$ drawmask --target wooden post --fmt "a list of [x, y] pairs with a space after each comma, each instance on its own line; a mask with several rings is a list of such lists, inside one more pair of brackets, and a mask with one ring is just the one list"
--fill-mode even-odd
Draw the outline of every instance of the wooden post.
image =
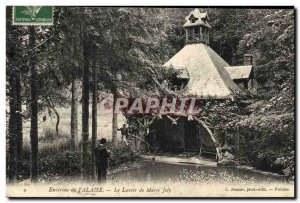
[[200, 41], [202, 42], [203, 41], [203, 37], [202, 28], [201, 26], [199, 31], [200, 37]]
[[206, 33], [207, 29], [205, 27], [204, 29], [204, 33], [203, 38], [204, 36], [203, 40], [206, 45], [207, 41], [207, 34], [206, 36], [207, 32]]
[[195, 27], [193, 27], [192, 30], [192, 39], [194, 43], [195, 41]]
[[202, 142], [203, 144], [201, 137], [199, 135], [200, 141], [200, 145], [199, 152], [199, 156], [203, 155], [202, 154]]
[[209, 44], [209, 32], [207, 32], [207, 44]]
[[186, 43], [188, 43], [188, 29], [186, 27], [185, 31], [186, 37]]
[[203, 155], [202, 154], [202, 141], [201, 137], [200, 128], [201, 127], [197, 126], [198, 130], [197, 137], [199, 138], [197, 139], [199, 150], [199, 156]]
[[[236, 151], [235, 152], [235, 153], [239, 153], [239, 147], [240, 143], [239, 138], [240, 137], [238, 133], [236, 133], [234, 137], [234, 142]], [[240, 132], [239, 131], [238, 127], [236, 132]]]

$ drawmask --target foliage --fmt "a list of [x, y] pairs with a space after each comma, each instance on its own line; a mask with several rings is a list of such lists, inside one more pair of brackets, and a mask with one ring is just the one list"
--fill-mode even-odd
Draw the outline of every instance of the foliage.
[[241, 154], [241, 157], [246, 157], [250, 163], [262, 169], [275, 171], [284, 174], [289, 177], [293, 177], [293, 160], [294, 156], [289, 154], [294, 152], [295, 137], [295, 125], [293, 107], [294, 109], [293, 102], [291, 101], [281, 103], [281, 97], [283, 101], [293, 96], [282, 98], [283, 94], [287, 96], [288, 91], [284, 91], [265, 103], [260, 108], [260, 112], [255, 112], [248, 118], [244, 117], [241, 121], [235, 124], [242, 141], [244, 139], [244, 145], [243, 147], [244, 153]]
[[284, 170], [283, 171], [284, 175], [288, 177], [288, 180], [293, 181], [295, 180], [295, 156], [294, 151], [291, 151], [290, 154], [288, 154], [282, 157], [276, 159], [275, 164], [283, 166]]
[[[241, 57], [244, 53], [250, 53], [255, 56], [254, 72], [257, 85], [255, 88], [259, 90], [250, 97], [243, 100], [232, 102], [218, 102], [213, 105], [205, 105], [199, 117], [215, 129], [215, 134], [220, 141], [232, 145], [234, 140], [238, 134], [242, 143], [243, 143], [239, 150], [239, 154], [238, 158], [245, 163], [250, 163], [262, 169], [283, 173], [289, 177], [293, 178], [293, 157], [291, 154], [294, 149], [294, 137], [295, 133], [294, 124], [294, 43], [294, 11], [290, 10], [247, 10], [243, 13], [239, 10], [229, 10], [223, 11], [222, 10], [212, 11], [210, 17], [215, 15], [215, 19], [211, 23], [215, 30], [212, 35], [211, 46], [225, 58], [230, 57], [233, 63], [241, 63], [237, 57]], [[224, 52], [230, 54], [224, 57], [222, 49], [229, 49]], [[245, 24], [244, 21], [249, 21], [249, 24]]]
[[[55, 145], [48, 145], [39, 150], [39, 155], [38, 159], [39, 165], [39, 173], [45, 177], [51, 178], [64, 175], [74, 175], [74, 174], [78, 175], [80, 172], [80, 152], [73, 151], [69, 142], [65, 142]], [[20, 173], [18, 178], [22, 180], [30, 176], [30, 150], [29, 146], [25, 145], [23, 150], [22, 165]]]
[[[271, 12], [266, 12], [264, 16], [261, 16], [259, 21], [255, 24], [250, 26], [249, 30], [239, 42], [238, 52], [243, 53], [252, 53], [255, 57], [256, 61], [255, 74], [256, 81], [258, 82], [258, 89], [263, 94], [267, 94], [269, 97], [281, 90], [281, 85], [287, 81], [294, 79], [294, 37], [294, 11], [286, 9], [287, 10], [274, 10]], [[289, 84], [293, 86], [293, 83]]]
[[[225, 9], [210, 9], [208, 10], [211, 21], [210, 23], [212, 26], [210, 37], [210, 46], [227, 62], [231, 65], [236, 65], [242, 63], [242, 55], [239, 55], [237, 51], [240, 39], [242, 38], [250, 24], [244, 22], [252, 22], [256, 19], [248, 19], [251, 17], [249, 9], [241, 9], [227, 8]], [[256, 18], [260, 18], [255, 12]]]
[[[225, 171], [219, 172], [221, 171], [210, 170], [208, 174], [206, 171], [196, 170], [197, 171], [192, 170], [189, 170], [185, 169], [181, 171], [180, 170], [178, 181], [181, 182], [186, 183], [193, 182], [217, 183], [215, 182], [222, 183], [226, 183], [230, 182], [232, 184], [238, 182], [240, 183], [245, 181], [241, 178], [235, 176]], [[254, 179], [248, 179], [250, 180], [246, 180], [247, 183], [253, 183], [254, 181]]]
[[111, 152], [111, 163], [110, 161], [111, 166], [117, 166], [123, 163], [130, 162], [134, 161], [136, 157], [136, 156], [133, 152], [130, 146], [123, 143], [122, 143], [117, 146], [112, 145], [112, 143], [110, 142], [106, 145], [108, 145], [108, 148]]
[[[40, 176], [44, 178], [51, 179], [60, 176], [79, 176], [81, 169], [80, 170], [81, 164], [81, 151], [75, 151], [69, 141], [62, 141], [60, 142], [54, 142], [54, 144], [47, 144], [42, 147], [39, 152], [39, 159], [38, 157], [39, 165], [39, 170]], [[111, 143], [107, 143], [108, 148], [111, 152], [111, 157], [110, 166], [113, 167], [119, 166], [121, 164], [127, 162], [134, 161], [136, 157], [132, 151], [131, 148], [125, 145], [121, 145], [117, 147], [113, 147]], [[28, 178], [30, 175], [30, 148], [28, 145], [24, 145], [23, 154], [21, 168], [18, 179], [21, 180]], [[47, 143], [44, 139], [43, 142]], [[52, 134], [55, 135], [54, 131]], [[89, 150], [89, 154], [91, 153]]]

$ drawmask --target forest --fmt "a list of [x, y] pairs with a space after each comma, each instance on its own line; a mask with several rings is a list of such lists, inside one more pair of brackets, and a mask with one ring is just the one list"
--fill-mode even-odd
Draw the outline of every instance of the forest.
[[[59, 176], [67, 176], [78, 175], [87, 181], [95, 179], [96, 174], [94, 150], [97, 140], [105, 134], [109, 140], [109, 145], [114, 157], [112, 165], [116, 165], [133, 160], [140, 155], [125, 145], [121, 145], [118, 140], [118, 115], [114, 113], [109, 121], [112, 126], [111, 134], [107, 134], [98, 124], [103, 118], [97, 114], [100, 93], [107, 92], [115, 98], [125, 92], [131, 95], [136, 95], [142, 92], [156, 91], [163, 95], [169, 94], [162, 87], [161, 82], [172, 78], [174, 74], [161, 66], [185, 45], [184, 19], [193, 8], [121, 7], [54, 7], [53, 26], [12, 26], [12, 7], [6, 7], [6, 89], [7, 93], [6, 102], [6, 137], [7, 181], [12, 182], [28, 179], [34, 182]], [[222, 148], [233, 144], [237, 138], [241, 144], [235, 154], [235, 163], [250, 165], [262, 170], [274, 172], [284, 175], [290, 181], [294, 181], [295, 153], [295, 14], [293, 9], [209, 8], [199, 8], [208, 13], [212, 28], [210, 32], [210, 47], [214, 50], [231, 65], [241, 65], [244, 53], [253, 54], [254, 60], [255, 88], [248, 92], [246, 98], [230, 101], [213, 101], [204, 107], [199, 118], [213, 127], [214, 133]], [[127, 118], [128, 122], [138, 126], [140, 137], [144, 139], [151, 119]], [[45, 131], [40, 126], [52, 119], [50, 126]]]

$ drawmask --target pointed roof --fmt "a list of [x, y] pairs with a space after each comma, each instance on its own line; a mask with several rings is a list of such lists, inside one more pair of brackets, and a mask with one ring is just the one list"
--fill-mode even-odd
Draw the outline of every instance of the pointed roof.
[[206, 12], [202, 13], [198, 10], [200, 9], [194, 9], [185, 19], [186, 22], [185, 23], [183, 26], [183, 27], [187, 27], [201, 25], [205, 26], [209, 28], [211, 28], [211, 27], [208, 22], [209, 19], [207, 14]]
[[163, 65], [166, 67], [172, 67], [175, 69], [181, 69], [184, 67], [187, 69], [190, 76], [190, 80], [185, 88], [187, 90], [186, 94], [190, 96], [196, 96], [199, 98], [230, 98], [233, 93], [238, 93], [242, 91], [233, 81], [228, 73], [225, 68], [229, 66], [219, 55], [208, 46], [201, 43], [195, 44], [188, 44], [167, 62]]

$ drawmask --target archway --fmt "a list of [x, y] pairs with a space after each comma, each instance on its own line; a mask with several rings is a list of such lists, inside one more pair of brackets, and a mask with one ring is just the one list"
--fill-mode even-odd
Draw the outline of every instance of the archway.
[[203, 156], [215, 157], [218, 152], [217, 151], [217, 147], [216, 140], [213, 135], [213, 134], [206, 124], [199, 120], [195, 120], [188, 121], [190, 120], [186, 120], [184, 127], [185, 152], [186, 151], [193, 152], [197, 152], [200, 156], [205, 155]]

